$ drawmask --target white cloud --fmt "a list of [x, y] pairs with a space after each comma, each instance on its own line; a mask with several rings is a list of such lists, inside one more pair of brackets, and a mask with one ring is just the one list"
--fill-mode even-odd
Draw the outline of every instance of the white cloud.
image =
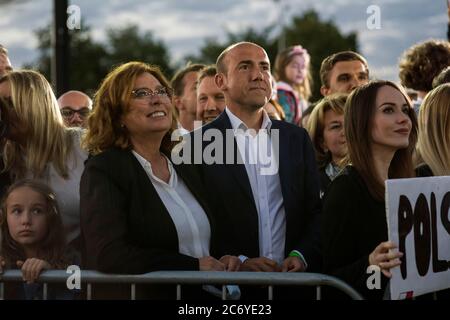
[[[102, 1], [82, 0], [72, 0], [71, 4], [79, 4], [84, 22], [91, 26], [92, 35], [95, 40], [105, 41], [105, 28], [132, 23], [137, 24], [142, 31], [152, 31], [155, 37], [164, 41], [168, 46], [175, 63], [188, 54], [196, 54], [207, 37], [223, 41], [227, 31], [236, 32], [250, 27], [261, 28], [278, 22], [281, 11], [288, 22], [292, 16], [298, 15], [313, 7], [324, 20], [332, 19], [344, 33], [357, 30], [361, 51], [368, 59], [373, 71], [389, 79], [395, 78], [398, 58], [402, 51], [414, 43], [427, 38], [445, 38], [447, 19], [445, 1], [432, 1], [412, 0], [279, 0], [277, 5], [274, 0], [229, 0], [225, 1], [201, 0], [106, 0]], [[16, 59], [16, 65], [31, 61], [37, 54], [35, 37], [32, 31], [49, 23], [52, 16], [52, 0], [28, 0], [21, 3], [12, 3], [6, 6], [0, 6], [2, 13], [7, 10], [8, 14], [3, 14], [0, 23], [0, 41], [11, 49], [12, 60]], [[382, 29], [371, 31], [366, 28], [367, 10], [369, 4], [379, 5], [382, 10]]]
[[9, 28], [7, 33], [1, 36], [3, 44], [7, 45], [8, 48], [13, 47], [20, 47], [28, 49], [34, 49], [38, 44], [36, 37], [31, 32], [27, 30], [23, 30], [22, 28]]
[[371, 69], [371, 77], [375, 79], [381, 79], [394, 81], [398, 82], [398, 68], [395, 64], [391, 66], [381, 66], [374, 68]]

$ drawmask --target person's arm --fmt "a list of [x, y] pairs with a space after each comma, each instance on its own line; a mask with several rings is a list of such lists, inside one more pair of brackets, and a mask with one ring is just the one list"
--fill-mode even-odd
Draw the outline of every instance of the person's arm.
[[171, 252], [158, 248], [143, 248], [130, 244], [128, 240], [131, 231], [127, 229], [130, 224], [127, 203], [129, 201], [119, 187], [119, 183], [112, 178], [108, 168], [109, 164], [105, 162], [99, 163], [93, 158], [88, 161], [81, 179], [80, 188], [80, 200], [81, 226], [85, 241], [87, 258], [94, 261], [88, 267], [93, 267], [102, 272], [114, 273], [137, 274], [158, 270], [199, 270], [199, 259], [175, 252]]

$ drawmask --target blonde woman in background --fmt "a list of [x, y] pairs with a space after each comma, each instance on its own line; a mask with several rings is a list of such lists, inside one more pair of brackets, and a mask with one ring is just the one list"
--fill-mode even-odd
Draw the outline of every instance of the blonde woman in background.
[[80, 149], [81, 131], [78, 129], [68, 129], [64, 125], [55, 96], [49, 83], [42, 75], [37, 72], [29, 70], [20, 71], [13, 71], [0, 78], [0, 91], [3, 126], [2, 134], [3, 142], [2, 159], [3, 165], [1, 186], [3, 194], [7, 186], [20, 179], [29, 178], [41, 180], [52, 188], [60, 202], [60, 211], [68, 243], [71, 248], [79, 249], [78, 239], [80, 232], [79, 219], [79, 183], [87, 154]]
[[425, 98], [420, 109], [419, 118], [419, 132], [417, 150], [419, 156], [423, 162], [419, 164], [416, 171], [418, 176], [443, 176], [450, 175], [450, 84], [443, 84], [432, 90]]
[[347, 147], [344, 130], [344, 109], [347, 97], [347, 94], [335, 94], [323, 98], [316, 106], [312, 112], [306, 126], [306, 128], [312, 140], [315, 151], [316, 159], [319, 171], [321, 195], [323, 195], [327, 187], [342, 169], [341, 163], [346, 154]]

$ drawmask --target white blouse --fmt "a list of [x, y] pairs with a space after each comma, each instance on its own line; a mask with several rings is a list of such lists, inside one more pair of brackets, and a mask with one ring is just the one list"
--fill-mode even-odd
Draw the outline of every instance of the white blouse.
[[153, 174], [151, 163], [133, 150], [133, 153], [144, 169], [171, 217], [173, 221], [177, 231], [179, 247], [179, 252], [183, 254], [198, 258], [209, 256], [210, 232], [210, 224], [205, 212], [185, 184], [182, 179], [178, 179], [178, 175], [174, 169], [172, 164], [168, 158], [164, 156], [167, 160], [170, 177], [168, 184]]

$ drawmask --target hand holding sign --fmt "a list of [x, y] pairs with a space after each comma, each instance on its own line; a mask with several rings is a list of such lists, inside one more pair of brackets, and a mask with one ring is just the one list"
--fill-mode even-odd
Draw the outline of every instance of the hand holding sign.
[[392, 274], [390, 273], [390, 269], [399, 266], [401, 263], [400, 259], [404, 254], [401, 252], [397, 252], [389, 251], [398, 247], [392, 242], [388, 241], [387, 242], [383, 242], [379, 244], [369, 256], [369, 265], [375, 265], [379, 266], [381, 270], [386, 277], [391, 278]]
[[386, 197], [389, 237], [392, 242], [398, 244], [400, 251], [404, 254], [400, 267], [391, 271], [393, 275], [390, 282], [391, 298], [396, 299], [420, 295], [445, 289], [450, 287], [450, 176], [390, 180], [386, 181]]

